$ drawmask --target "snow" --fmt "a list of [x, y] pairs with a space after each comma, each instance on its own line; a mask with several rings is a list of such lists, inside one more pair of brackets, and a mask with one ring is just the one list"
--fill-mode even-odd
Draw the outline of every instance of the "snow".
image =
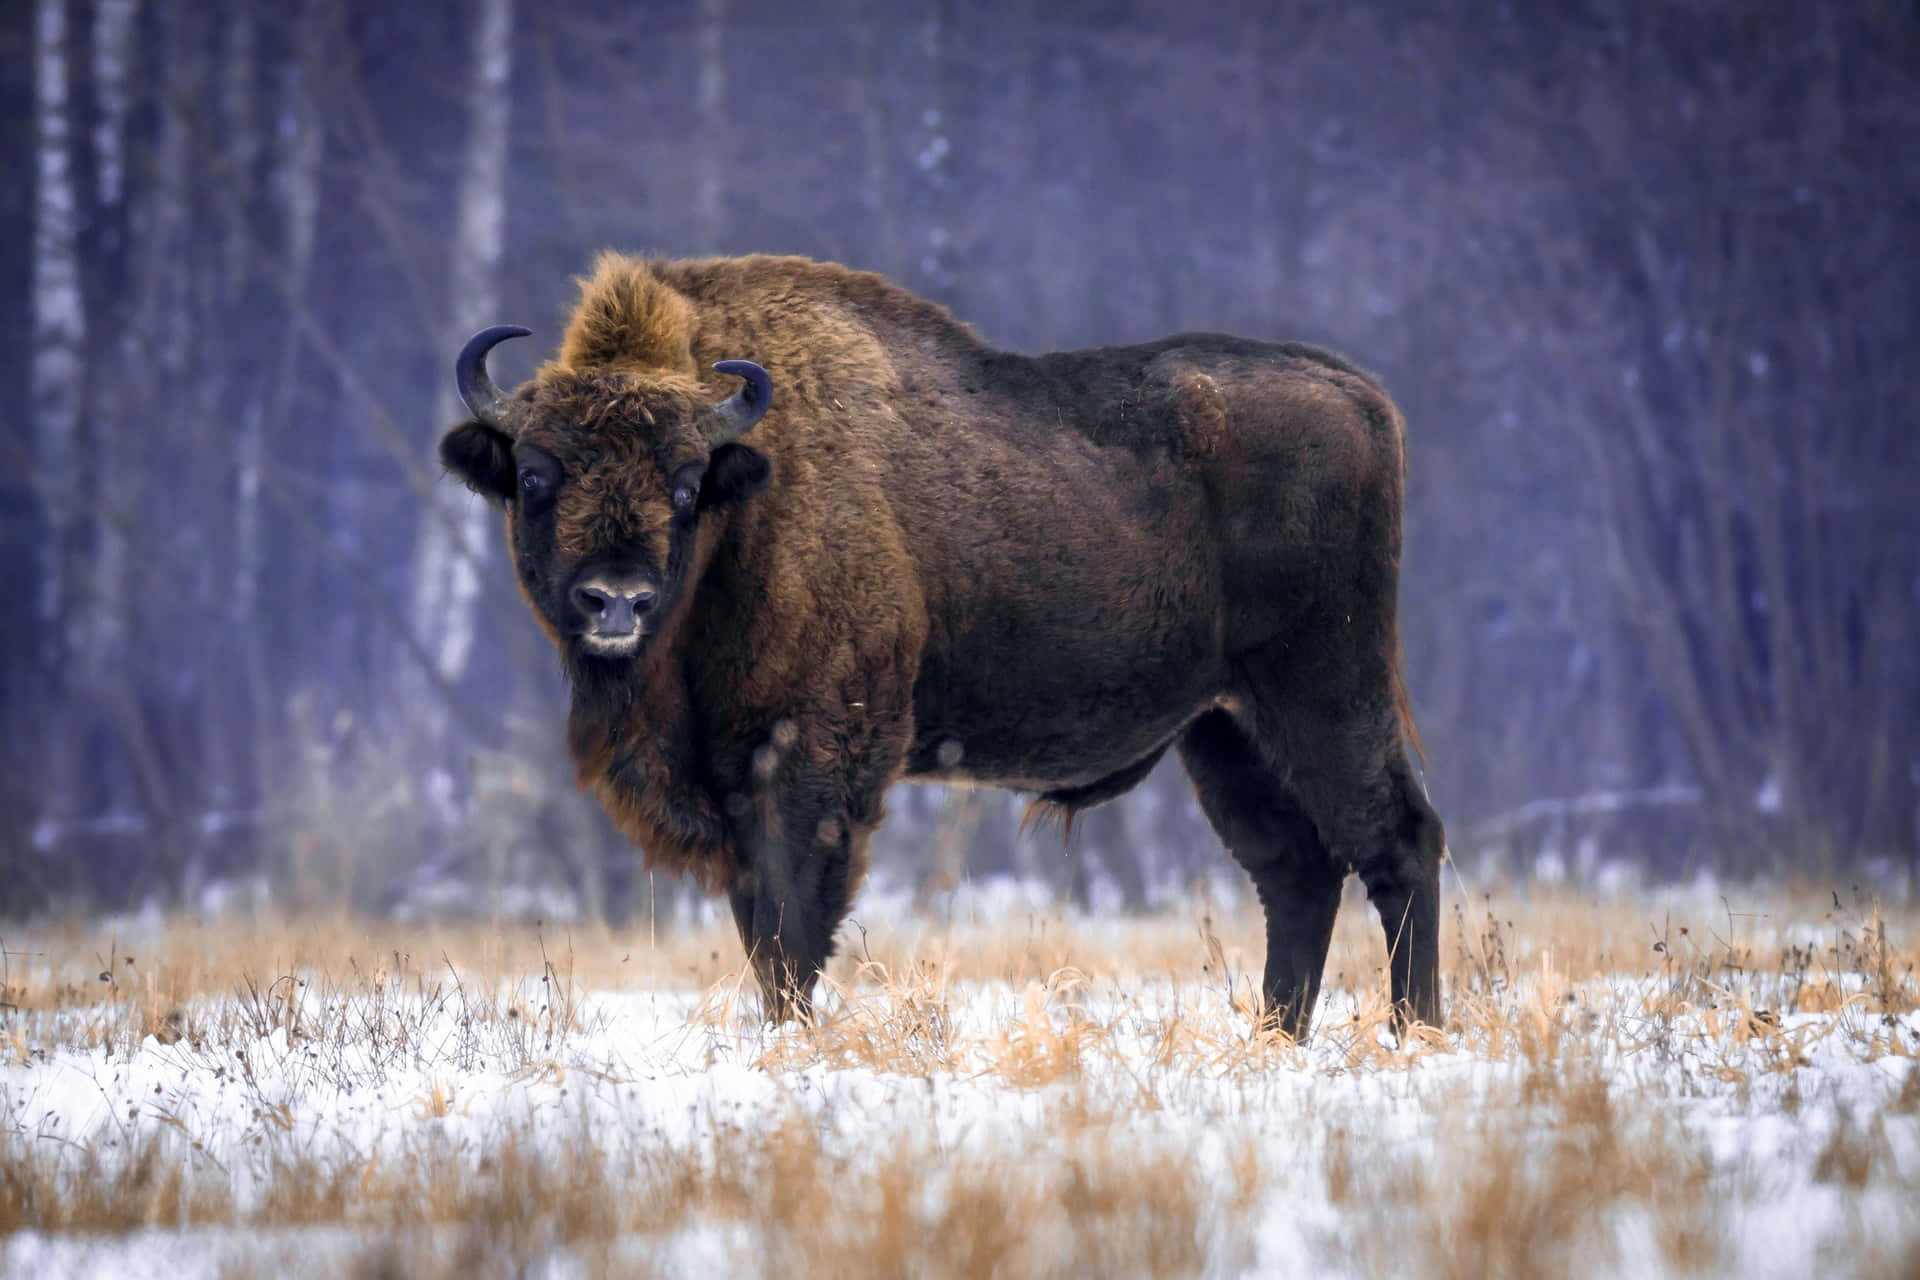
[[[801, 1117], [830, 1151], [1004, 1152], [1015, 1162], [1097, 1134], [1141, 1152], [1177, 1150], [1218, 1187], [1231, 1184], [1235, 1143], [1252, 1142], [1265, 1168], [1250, 1256], [1210, 1254], [1210, 1270], [1339, 1275], [1367, 1270], [1333, 1246], [1353, 1225], [1327, 1191], [1328, 1143], [1341, 1133], [1418, 1170], [1445, 1156], [1466, 1126], [1526, 1119], [1528, 1060], [1451, 1041], [1427, 1052], [1383, 1056], [1340, 1032], [1357, 1007], [1352, 993], [1329, 993], [1312, 1044], [1262, 1068], [1157, 1058], [1158, 1037], [1172, 1018], [1232, 1018], [1218, 986], [1140, 981], [1094, 988], [1067, 974], [1047, 988], [980, 982], [947, 990], [949, 1064], [900, 1044], [884, 1070], [818, 1061], [799, 1030], [767, 1030], [732, 990], [592, 992], [579, 998], [573, 1029], [548, 1041], [537, 1017], [477, 1019], [467, 997], [362, 996], [345, 1009], [312, 983], [292, 995], [304, 1012], [260, 1034], [166, 1044], [150, 1036], [130, 1051], [66, 1048], [0, 1068], [0, 1122], [14, 1132], [108, 1153], [169, 1133], [179, 1160], [224, 1171], [243, 1220], [287, 1159], [352, 1162], [423, 1153], [477, 1164], [509, 1134], [545, 1151], [588, 1140], [617, 1168], [657, 1151], [720, 1151], [726, 1135], [769, 1131]], [[1911, 1210], [1890, 1191], [1851, 1192], [1817, 1182], [1814, 1168], [1838, 1127], [1875, 1123], [1901, 1185], [1920, 1177], [1920, 1116], [1889, 1112], [1920, 1049], [1920, 1013], [1882, 1019], [1859, 1008], [1785, 1018], [1778, 1037], [1744, 1041], [1712, 1027], [1634, 1028], [1625, 1011], [1646, 1007], [1656, 980], [1641, 978], [1553, 993], [1616, 1029], [1592, 1040], [1592, 1063], [1627, 1115], [1649, 1099], [1704, 1150], [1716, 1177], [1742, 1192], [1725, 1220], [1742, 1268], [1758, 1275], [1802, 1273], [1821, 1264], [1819, 1245], [1854, 1222], [1894, 1221]], [[16, 1233], [0, 1252], [8, 1275], [195, 1275], [348, 1249], [351, 1231], [220, 1228], [93, 1238]], [[679, 1274], [713, 1274], [744, 1249], [737, 1224], [699, 1220], [644, 1244], [648, 1266]], [[1006, 1065], [1009, 1042], [1075, 1026], [1097, 1031], [1083, 1071], [1026, 1088]], [[1609, 1227], [1624, 1271], [1659, 1263], [1651, 1223], [1629, 1205]], [[287, 1022], [365, 1028], [357, 1036], [289, 1036]], [[946, 1192], [938, 1161], [929, 1161], [922, 1208], [933, 1213]], [[1062, 1137], [1061, 1114], [1093, 1107], [1098, 1127]], [[491, 996], [531, 1009], [538, 992], [506, 990]], [[1806, 1065], [1778, 1070], [1783, 1045], [1795, 1046]], [[190, 1012], [209, 1021], [232, 1005]], [[553, 1274], [571, 1273], [562, 1249]]]

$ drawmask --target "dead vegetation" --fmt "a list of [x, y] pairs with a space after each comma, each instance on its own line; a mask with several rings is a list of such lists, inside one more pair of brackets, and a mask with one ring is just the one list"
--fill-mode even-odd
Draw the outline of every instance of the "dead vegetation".
[[[579, 926], [275, 919], [47, 925], [5, 939], [0, 1048], [0, 1251], [15, 1268], [56, 1247], [110, 1248], [129, 1231], [201, 1232], [225, 1272], [271, 1272], [324, 1255], [341, 1274], [516, 1274], [560, 1252], [593, 1274], [680, 1274], [741, 1266], [778, 1274], [1155, 1275], [1274, 1270], [1477, 1275], [1723, 1271], [1774, 1258], [1781, 1233], [1830, 1273], [1896, 1273], [1920, 1260], [1920, 1225], [1903, 1209], [1920, 1190], [1920, 958], [1916, 914], [1848, 891], [1631, 901], [1505, 890], [1458, 903], [1448, 943], [1449, 1027], [1393, 1043], [1379, 991], [1378, 929], [1356, 901], [1342, 915], [1320, 1024], [1308, 1046], [1247, 1031], [1261, 942], [1258, 921], [1208, 908], [1152, 919], [908, 920], [848, 937], [814, 1026], [768, 1031], [732, 940], [717, 927], [652, 937]], [[1780, 1196], [1823, 1207], [1796, 1228], [1781, 1225]]]

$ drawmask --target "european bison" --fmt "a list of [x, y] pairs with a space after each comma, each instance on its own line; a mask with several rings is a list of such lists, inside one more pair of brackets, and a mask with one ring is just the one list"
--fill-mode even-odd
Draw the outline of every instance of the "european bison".
[[1174, 747], [1216, 832], [1253, 879], [1266, 914], [1265, 1017], [1299, 1039], [1313, 1010], [1345, 873], [1358, 871], [1384, 923], [1397, 1019], [1438, 1023], [1438, 876], [1444, 836], [1402, 749], [1414, 733], [1398, 671], [1396, 611], [1404, 464], [1402, 419], [1383, 388], [1353, 365], [1314, 347], [1193, 333], [1142, 345], [1028, 356], [994, 349], [947, 312], [871, 274], [786, 256], [660, 262], [606, 253], [585, 282], [558, 354], [509, 395], [487, 377], [487, 350], [524, 329], [502, 325], [477, 334], [457, 358], [458, 388], [473, 417], [443, 437], [440, 458], [469, 487], [503, 504], [513, 563], [528, 604], [562, 655], [572, 687], [569, 742], [578, 773], [652, 865], [686, 870], [727, 894], [772, 1018], [808, 1014], [813, 987], [863, 873], [887, 787], [905, 777], [1027, 790], [1067, 814], [1124, 794]]

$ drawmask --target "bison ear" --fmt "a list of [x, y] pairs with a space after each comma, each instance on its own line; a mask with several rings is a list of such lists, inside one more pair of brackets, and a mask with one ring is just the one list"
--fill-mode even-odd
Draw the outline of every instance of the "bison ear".
[[470, 421], [448, 431], [439, 444], [439, 457], [443, 466], [469, 488], [481, 496], [506, 502], [514, 493], [515, 472], [511, 441], [504, 433], [475, 421]]
[[764, 455], [743, 444], [729, 443], [712, 452], [702, 485], [700, 503], [703, 509], [719, 508], [744, 500], [766, 489], [771, 481], [771, 464]]

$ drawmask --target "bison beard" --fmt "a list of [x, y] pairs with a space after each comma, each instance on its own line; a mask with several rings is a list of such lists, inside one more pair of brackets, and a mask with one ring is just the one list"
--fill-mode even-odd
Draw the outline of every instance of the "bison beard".
[[1402, 418], [1377, 382], [1323, 350], [1208, 334], [1032, 357], [995, 350], [945, 312], [869, 274], [790, 257], [655, 261], [605, 254], [587, 280], [558, 354], [510, 395], [486, 376], [487, 349], [525, 331], [502, 325], [478, 334], [456, 362], [460, 392], [475, 417], [448, 432], [440, 452], [449, 471], [503, 505], [516, 574], [534, 614], [561, 652], [573, 689], [569, 742], [579, 776], [653, 865], [688, 871], [728, 898], [773, 1018], [802, 1017], [865, 864], [887, 786], [904, 777], [1017, 787], [1065, 816], [1129, 791], [1170, 748], [1181, 758], [1211, 824], [1253, 880], [1267, 917], [1263, 1022], [1299, 1039], [1310, 1025], [1344, 876], [1359, 873], [1384, 925], [1396, 1022], [1439, 1022], [1438, 877], [1445, 837], [1405, 754], [1416, 742], [1399, 674], [1396, 608], [1404, 476]]

